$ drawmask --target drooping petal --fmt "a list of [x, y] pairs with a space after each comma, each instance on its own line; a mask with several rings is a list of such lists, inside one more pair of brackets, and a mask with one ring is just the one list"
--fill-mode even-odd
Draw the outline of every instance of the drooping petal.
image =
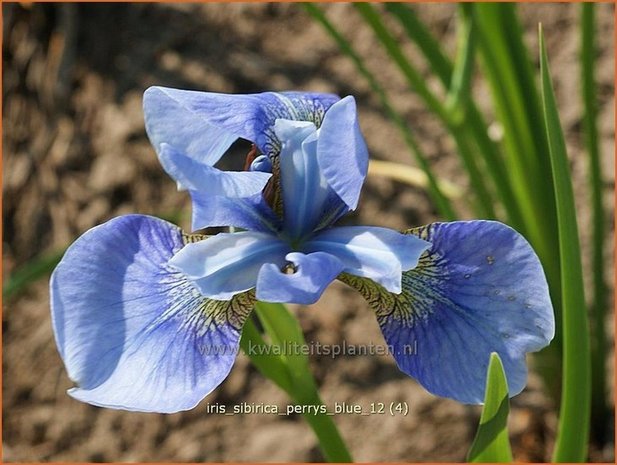
[[297, 239], [311, 233], [320, 223], [323, 217], [343, 203], [328, 185], [318, 163], [316, 154], [317, 142], [317, 131], [314, 123], [277, 119], [274, 128], [277, 136], [282, 143], [280, 158], [280, 173], [284, 212], [284, 222], [285, 230], [292, 238]]
[[357, 276], [370, 278], [383, 286], [391, 292], [397, 293], [401, 292], [401, 273], [416, 266], [419, 258], [429, 245], [427, 242], [416, 237], [385, 228], [354, 226], [332, 228], [319, 233], [301, 248], [306, 252], [314, 252], [321, 251], [326, 252], [340, 259], [344, 266], [344, 271]]
[[179, 228], [156, 218], [138, 215], [130, 215], [116, 218], [85, 233], [68, 250], [52, 276], [50, 284], [53, 329], [59, 351], [70, 377], [79, 386], [68, 391], [74, 398], [99, 406], [137, 411], [171, 413], [192, 408], [226, 378], [236, 357], [241, 329], [254, 303], [253, 293], [242, 294], [227, 303], [204, 298], [184, 275], [168, 265], [168, 260], [184, 246], [185, 239]]
[[266, 263], [272, 263], [281, 268], [285, 263], [285, 256], [290, 250], [289, 245], [283, 242], [273, 235], [261, 232], [246, 231], [234, 233], [220, 233], [205, 241], [188, 244], [173, 257], [169, 263], [176, 267], [192, 280], [202, 294], [207, 297], [222, 300], [227, 300], [239, 293], [252, 289], [256, 286], [258, 273], [262, 265]]
[[347, 96], [330, 107], [326, 113], [319, 134], [319, 139], [317, 145], [317, 156], [321, 170], [329, 185], [347, 205], [352, 211], [356, 208], [362, 186], [368, 170], [368, 150], [360, 129], [357, 117], [355, 100], [352, 96]]
[[189, 191], [192, 201], [192, 229], [196, 230], [211, 227], [222, 227], [231, 226], [256, 231], [270, 232], [275, 231], [279, 228], [280, 220], [274, 213], [265, 201], [261, 193], [246, 198], [234, 198], [217, 195], [207, 195], [200, 191]]
[[237, 138], [242, 138], [255, 143], [262, 153], [269, 156], [278, 152], [279, 144], [273, 132], [274, 121], [279, 118], [313, 122], [319, 126], [327, 109], [340, 98], [331, 94], [292, 92], [237, 95], [181, 90], [163, 87], [151, 87], [144, 93], [144, 107], [146, 130], [158, 154], [162, 143], [166, 143], [187, 156], [208, 165], [214, 165]]
[[294, 272], [290, 274], [285, 273], [281, 268], [273, 264], [264, 264], [260, 270], [257, 281], [256, 296], [258, 300], [269, 302], [292, 303], [308, 305], [316, 302], [330, 283], [343, 271], [343, 264], [338, 258], [323, 252], [317, 252], [309, 254], [304, 254], [295, 252], [289, 254], [285, 257], [287, 261], [293, 264]]
[[537, 256], [522, 236], [504, 224], [490, 221], [471, 221], [467, 222], [437, 223], [409, 232], [431, 242], [432, 246], [422, 257], [417, 267], [403, 274], [403, 292], [399, 295], [391, 294], [368, 280], [347, 275], [341, 279], [358, 289], [375, 309], [384, 336], [401, 370], [416, 379], [430, 392], [466, 403], [482, 403], [484, 396], [486, 372], [491, 351], [497, 352], [503, 362], [511, 396], [518, 394], [525, 387], [527, 371], [524, 354], [539, 350], [549, 344], [554, 334], [554, 317], [545, 276]]
[[177, 181], [179, 188], [193, 190], [209, 196], [222, 196], [234, 198], [248, 197], [260, 193], [263, 189], [272, 175], [268, 173], [255, 171], [243, 171], [237, 172], [223, 171], [188, 157], [175, 149], [167, 143], [162, 143], [160, 151], [160, 160], [163, 167], [170, 176]]

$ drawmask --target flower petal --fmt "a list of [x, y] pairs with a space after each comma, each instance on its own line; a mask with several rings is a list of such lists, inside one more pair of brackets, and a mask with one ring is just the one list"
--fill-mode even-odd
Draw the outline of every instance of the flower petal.
[[263, 154], [271, 156], [277, 154], [279, 146], [272, 128], [276, 119], [280, 118], [314, 122], [319, 126], [327, 109], [340, 98], [331, 94], [292, 92], [237, 95], [181, 90], [162, 87], [151, 87], [144, 93], [144, 107], [146, 130], [158, 154], [162, 143], [168, 143], [177, 150], [198, 161], [208, 165], [216, 163], [234, 141], [239, 137], [255, 143]]
[[170, 413], [192, 408], [226, 378], [236, 357], [242, 325], [253, 306], [254, 298], [251, 293], [243, 294], [228, 302], [220, 302], [204, 298], [184, 276], [166, 263], [182, 247], [186, 238], [178, 228], [159, 219], [138, 215], [130, 215], [114, 219], [87, 232], [70, 247], [53, 274], [50, 283], [53, 328], [58, 348], [69, 375], [79, 386], [68, 391], [74, 398], [99, 406], [137, 411]]
[[540, 262], [531, 247], [521, 235], [506, 225], [491, 221], [472, 221], [468, 222], [437, 223], [408, 232], [431, 242], [432, 246], [422, 257], [418, 266], [403, 274], [403, 292], [399, 295], [390, 294], [374, 283], [347, 275], [341, 279], [359, 290], [375, 309], [384, 336], [401, 370], [415, 378], [430, 392], [466, 403], [482, 403], [484, 396], [486, 373], [491, 351], [497, 352], [502, 360], [508, 381], [510, 396], [518, 394], [525, 387], [527, 370], [525, 360], [525, 353], [536, 351], [548, 345], [554, 334], [554, 317], [546, 280]]
[[169, 263], [176, 267], [192, 280], [202, 294], [207, 297], [222, 300], [227, 300], [239, 293], [246, 291], [255, 287], [259, 270], [264, 263], [273, 263], [281, 268], [285, 263], [285, 256], [290, 250], [289, 246], [271, 234], [259, 232], [247, 231], [235, 233], [221, 233], [204, 241], [188, 244], [173, 257]]
[[213, 167], [196, 161], [182, 154], [167, 143], [162, 143], [159, 158], [164, 169], [172, 178], [176, 180], [180, 189], [188, 189], [198, 191], [205, 195], [217, 195], [235, 198], [248, 197], [260, 193], [264, 188], [271, 177], [271, 173], [242, 171], [238, 172], [222, 171]]
[[355, 100], [352, 96], [347, 96], [330, 107], [326, 113], [320, 131], [317, 146], [317, 154], [319, 165], [328, 183], [352, 211], [356, 208], [362, 186], [368, 170], [368, 150], [360, 129], [357, 117]]
[[295, 271], [291, 274], [287, 274], [281, 271], [281, 268], [273, 264], [264, 264], [260, 270], [257, 281], [256, 296], [258, 300], [269, 302], [292, 303], [308, 305], [316, 302], [330, 283], [343, 271], [343, 264], [339, 259], [329, 254], [321, 252], [306, 254], [294, 252], [287, 255], [286, 260], [294, 264]]
[[414, 236], [404, 234], [385, 228], [356, 226], [358, 227], [340, 227], [329, 229], [319, 233], [301, 249], [306, 252], [314, 252], [321, 251], [326, 252], [340, 259], [345, 266], [344, 271], [357, 276], [370, 278], [383, 286], [391, 292], [397, 293], [401, 291], [401, 278], [402, 272], [415, 267], [420, 256], [430, 244]]
[[245, 198], [234, 198], [218, 195], [208, 195], [198, 191], [189, 191], [192, 201], [192, 229], [196, 230], [211, 227], [222, 227], [231, 226], [256, 231], [270, 232], [279, 230], [280, 220], [266, 203], [261, 193]]
[[280, 174], [283, 199], [285, 230], [292, 238], [297, 239], [311, 233], [330, 212], [345, 205], [330, 187], [322, 173], [316, 157], [317, 139], [317, 131], [314, 123], [277, 119], [274, 128], [276, 135], [282, 143], [280, 158]]

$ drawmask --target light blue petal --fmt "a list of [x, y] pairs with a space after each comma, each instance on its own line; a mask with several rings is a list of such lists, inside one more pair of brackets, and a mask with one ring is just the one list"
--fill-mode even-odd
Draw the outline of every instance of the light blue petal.
[[343, 271], [343, 264], [339, 259], [329, 254], [321, 252], [306, 254], [294, 252], [287, 255], [286, 260], [294, 265], [295, 272], [288, 274], [282, 271], [280, 267], [273, 264], [265, 264], [260, 270], [257, 281], [256, 296], [259, 301], [286, 303], [292, 303], [308, 305], [316, 302], [330, 283]]
[[237, 172], [222, 171], [210, 166], [196, 161], [184, 155], [166, 143], [162, 143], [159, 158], [164, 169], [171, 177], [177, 181], [179, 188], [199, 191], [205, 195], [218, 195], [235, 198], [248, 197], [260, 193], [263, 189], [272, 175], [268, 173], [243, 171]]
[[292, 238], [297, 239], [309, 234], [314, 230], [331, 207], [331, 198], [336, 195], [328, 185], [326, 179], [322, 174], [316, 157], [317, 139], [317, 131], [315, 125], [311, 123], [277, 119], [274, 128], [277, 136], [282, 143], [280, 158], [280, 172], [284, 211], [284, 224], [286, 233]]
[[401, 273], [416, 266], [419, 258], [423, 252], [430, 244], [416, 237], [400, 233], [386, 228], [356, 226], [358, 227], [342, 227], [332, 228], [319, 233], [301, 248], [306, 252], [312, 252], [323, 251], [335, 256], [341, 260], [345, 267], [343, 271], [357, 276], [370, 278], [383, 286], [391, 292], [397, 293], [401, 292]]
[[212, 196], [199, 191], [189, 191], [192, 199], [192, 229], [196, 230], [211, 227], [222, 227], [231, 226], [256, 231], [270, 232], [279, 230], [280, 220], [266, 203], [261, 193], [245, 198], [232, 198], [218, 195]]
[[57, 345], [70, 377], [78, 386], [68, 392], [75, 398], [99, 406], [137, 411], [171, 413], [192, 408], [226, 378], [235, 359], [242, 326], [253, 305], [254, 299], [250, 293], [241, 295], [231, 302], [221, 302], [205, 299], [185, 277], [166, 263], [184, 244], [183, 235], [177, 227], [156, 218], [132, 214], [114, 219], [85, 233], [68, 250], [53, 274], [50, 282], [52, 321]]
[[503, 362], [511, 396], [518, 394], [525, 387], [527, 371], [524, 354], [539, 350], [548, 345], [554, 335], [554, 317], [545, 276], [538, 258], [524, 238], [508, 226], [493, 221], [472, 221], [468, 222], [436, 223], [410, 232], [431, 242], [432, 246], [421, 259], [417, 267], [405, 273], [403, 279], [403, 293], [396, 295], [387, 293], [376, 285], [350, 276], [341, 278], [359, 289], [376, 310], [380, 326], [400, 369], [416, 379], [430, 392], [466, 403], [482, 403], [484, 396], [486, 372], [491, 352], [497, 352]]
[[260, 232], [246, 231], [235, 233], [221, 233], [204, 241], [188, 244], [173, 257], [169, 263], [191, 279], [203, 295], [212, 299], [227, 300], [239, 293], [255, 288], [259, 271], [264, 263], [272, 263], [281, 268], [285, 263], [285, 255], [290, 251], [290, 247], [275, 236], [271, 234]]
[[239, 137], [255, 143], [263, 154], [271, 156], [278, 153], [279, 145], [273, 132], [274, 121], [279, 118], [313, 122], [319, 126], [327, 109], [340, 98], [331, 94], [326, 94], [295, 92], [236, 95], [182, 90], [163, 87], [151, 87], [144, 93], [144, 108], [146, 129], [151, 141], [158, 153], [162, 143], [168, 143], [180, 152], [197, 161], [210, 165], [216, 163], [229, 147]]
[[368, 170], [368, 150], [360, 129], [357, 117], [355, 100], [351, 96], [347, 96], [330, 107], [327, 111], [320, 129], [317, 147], [317, 156], [321, 170], [329, 185], [347, 205], [352, 211], [356, 208], [362, 186]]

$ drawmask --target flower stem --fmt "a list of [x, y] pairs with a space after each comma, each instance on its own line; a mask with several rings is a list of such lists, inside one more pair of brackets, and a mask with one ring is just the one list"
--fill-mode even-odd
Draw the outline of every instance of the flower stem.
[[[303, 417], [314, 431], [325, 459], [331, 462], [353, 462], [352, 458], [332, 418], [327, 414], [319, 395], [316, 382], [310, 370], [308, 358], [303, 351], [285, 352], [290, 346], [297, 347], [306, 345], [303, 333], [297, 320], [284, 305], [260, 302], [256, 302], [255, 313], [264, 329], [265, 340], [259, 332], [250, 318], [245, 325], [240, 345], [259, 371], [286, 392], [296, 404], [313, 406], [317, 408], [307, 409], [308, 413], [303, 413]], [[260, 346], [262, 350], [252, 351], [248, 348]]]

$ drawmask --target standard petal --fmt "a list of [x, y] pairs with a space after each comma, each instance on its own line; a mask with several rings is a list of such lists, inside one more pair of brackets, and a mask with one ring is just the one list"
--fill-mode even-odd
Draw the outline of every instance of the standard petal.
[[272, 156], [278, 153], [279, 145], [272, 128], [276, 119], [280, 118], [315, 122], [319, 127], [327, 109], [340, 98], [331, 94], [294, 92], [236, 95], [183, 90], [161, 87], [151, 87], [144, 93], [144, 107], [146, 130], [158, 154], [162, 143], [168, 143], [177, 150], [198, 161], [210, 165], [216, 163], [234, 141], [239, 137], [254, 142], [263, 154]]
[[370, 278], [383, 286], [391, 292], [397, 293], [401, 291], [401, 273], [416, 266], [419, 258], [423, 252], [430, 244], [414, 236], [404, 234], [385, 228], [356, 226], [358, 227], [342, 227], [332, 228], [319, 233], [310, 241], [303, 246], [302, 251], [311, 252], [323, 251], [335, 256], [341, 260], [345, 267], [343, 271], [357, 276]]
[[317, 131], [314, 123], [277, 119], [274, 128], [277, 136], [282, 143], [280, 158], [280, 174], [283, 199], [285, 230], [292, 238], [297, 239], [311, 233], [321, 222], [322, 218], [343, 203], [328, 185], [318, 163], [316, 154], [317, 140]]
[[242, 326], [254, 303], [252, 293], [242, 294], [227, 303], [204, 298], [187, 278], [168, 264], [169, 259], [184, 246], [185, 237], [177, 227], [156, 218], [138, 215], [130, 215], [114, 219], [87, 232], [70, 247], [54, 272], [50, 281], [52, 321], [57, 345], [70, 377], [78, 386], [68, 392], [75, 398], [99, 406], [137, 411], [169, 413], [192, 408], [226, 378], [236, 357]]
[[264, 264], [260, 270], [257, 281], [256, 296], [258, 300], [269, 302], [292, 303], [308, 305], [316, 302], [330, 283], [343, 271], [343, 264], [339, 259], [329, 254], [321, 252], [305, 254], [295, 252], [289, 254], [284, 258], [293, 265], [293, 273], [287, 274], [274, 264]]
[[503, 362], [511, 396], [518, 394], [525, 387], [527, 371], [524, 354], [539, 350], [549, 344], [554, 334], [554, 316], [544, 272], [534, 251], [522, 236], [506, 225], [491, 221], [471, 221], [467, 222], [437, 223], [409, 232], [431, 242], [432, 246], [422, 257], [418, 266], [403, 274], [403, 292], [399, 295], [390, 294], [373, 282], [347, 275], [342, 280], [357, 288], [375, 309], [383, 334], [401, 370], [415, 378], [430, 392], [466, 403], [482, 403], [484, 396], [486, 372], [491, 352], [497, 352]]
[[272, 175], [268, 173], [255, 171], [254, 172], [244, 171], [237, 172], [223, 171], [190, 158], [178, 151], [168, 144], [162, 143], [159, 158], [164, 169], [172, 178], [176, 180], [180, 189], [188, 189], [198, 191], [205, 195], [211, 196], [216, 195], [234, 198], [248, 197], [260, 193], [264, 188]]
[[169, 263], [191, 279], [204, 296], [215, 299], [226, 300], [239, 293], [255, 288], [260, 268], [266, 263], [272, 263], [281, 268], [285, 263], [285, 256], [290, 250], [289, 246], [271, 234], [259, 232], [246, 231], [234, 233], [220, 233], [205, 241], [188, 244], [173, 257]]
[[356, 208], [362, 186], [368, 170], [368, 150], [360, 129], [357, 117], [355, 100], [351, 96], [347, 96], [330, 107], [325, 116], [319, 132], [319, 139], [317, 145], [317, 158], [323, 174], [331, 187], [346, 204], [352, 210]]

